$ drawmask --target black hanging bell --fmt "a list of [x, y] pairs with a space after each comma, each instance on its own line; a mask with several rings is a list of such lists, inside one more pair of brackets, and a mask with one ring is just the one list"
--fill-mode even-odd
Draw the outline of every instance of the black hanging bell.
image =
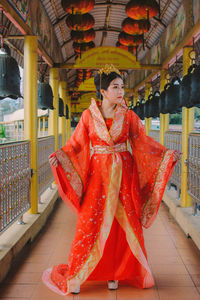
[[54, 109], [53, 104], [53, 94], [51, 86], [47, 83], [40, 81], [39, 80], [38, 87], [38, 108], [42, 109], [43, 110], [49, 109], [53, 110]]
[[18, 65], [16, 61], [13, 57], [10, 56], [10, 51], [8, 47], [7, 46], [3, 46], [0, 50], [0, 100], [8, 97], [14, 99], [16, 99], [22, 96], [20, 92], [20, 73]]
[[69, 119], [69, 111], [67, 103], [66, 106], [66, 119]]
[[145, 100], [143, 99], [139, 100], [141, 101], [137, 101], [136, 105], [133, 109], [134, 112], [139, 116], [141, 120], [144, 120], [144, 106]]
[[200, 65], [194, 67], [194, 71], [191, 76], [191, 88], [190, 101], [193, 105], [194, 106], [200, 107]]
[[63, 117], [64, 115], [64, 104], [62, 98], [59, 98], [59, 117]]
[[177, 113], [181, 111], [180, 98], [180, 85], [181, 81], [180, 80], [177, 76], [173, 78], [171, 82], [166, 85], [166, 93], [165, 100], [167, 113]]
[[196, 65], [194, 64], [188, 68], [188, 72], [183, 78], [180, 87], [180, 103], [181, 107], [184, 107], [191, 108], [193, 105], [190, 98], [191, 92], [191, 84], [192, 72], [193, 72]]
[[165, 86], [163, 91], [161, 92], [159, 100], [159, 113], [165, 114], [168, 113], [166, 102], [166, 93], [167, 89], [170, 85], [168, 82]]
[[154, 95], [150, 94], [147, 100], [144, 104], [144, 117], [146, 118], [150, 118], [151, 117], [150, 114], [150, 109], [152, 97]]
[[155, 91], [151, 98], [151, 101], [149, 111], [150, 117], [157, 118], [155, 117], [159, 117], [159, 105], [160, 93], [159, 91]]

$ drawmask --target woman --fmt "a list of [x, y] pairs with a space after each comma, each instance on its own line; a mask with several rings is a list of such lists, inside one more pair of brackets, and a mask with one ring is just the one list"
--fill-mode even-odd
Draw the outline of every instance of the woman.
[[[124, 93], [124, 86], [122, 78], [118, 70], [113, 65], [108, 65], [95, 76], [95, 81], [98, 97], [103, 99], [101, 106], [93, 98], [89, 108], [84, 111], [78, 124], [71, 138], [67, 141], [66, 145], [54, 153], [49, 159], [61, 197], [72, 209], [78, 216], [76, 231], [70, 252], [68, 264], [62, 264], [45, 271], [43, 275], [43, 280], [51, 289], [64, 295], [70, 293], [79, 293], [81, 284], [87, 280], [107, 280], [109, 289], [116, 289], [119, 281], [140, 288], [148, 288], [155, 284], [150, 270], [144, 245], [142, 225], [147, 228], [151, 225], [156, 216], [166, 185], [174, 166], [180, 155], [177, 151], [168, 150], [151, 138], [146, 136], [144, 127], [136, 114], [127, 108], [123, 99]], [[132, 154], [127, 150], [127, 140], [131, 146]], [[93, 154], [90, 158], [90, 141], [92, 145]]]

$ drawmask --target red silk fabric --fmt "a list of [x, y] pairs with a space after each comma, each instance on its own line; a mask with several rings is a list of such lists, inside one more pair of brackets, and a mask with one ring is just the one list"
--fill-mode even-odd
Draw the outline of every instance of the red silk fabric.
[[[73, 210], [78, 216], [76, 231], [70, 252], [68, 264], [54, 266], [51, 276], [52, 280], [59, 289], [65, 293], [87, 280], [121, 280], [139, 288], [151, 287], [154, 283], [148, 264], [144, 244], [142, 226], [149, 227], [155, 218], [159, 207], [166, 184], [175, 164], [173, 151], [169, 151], [150, 137], [146, 136], [144, 127], [136, 114], [125, 108], [117, 108], [113, 119], [103, 120], [97, 104], [93, 102], [93, 106], [83, 112], [81, 119], [72, 136], [63, 148], [54, 153], [60, 162], [58, 168], [52, 168], [59, 191], [62, 198]], [[126, 151], [115, 154], [93, 154], [90, 158], [90, 141], [93, 146], [125, 143], [130, 142], [132, 153]], [[118, 197], [111, 192], [110, 185], [120, 181]], [[118, 180], [113, 170], [117, 165], [122, 177]], [[112, 206], [115, 211], [112, 216]], [[108, 231], [108, 236], [104, 233]]]

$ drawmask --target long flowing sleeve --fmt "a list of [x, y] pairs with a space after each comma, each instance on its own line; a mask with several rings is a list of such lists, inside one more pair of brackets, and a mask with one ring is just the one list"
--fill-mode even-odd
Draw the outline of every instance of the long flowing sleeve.
[[70, 206], [73, 211], [77, 214], [80, 208], [82, 198], [86, 185], [87, 176], [89, 167], [90, 155], [90, 142], [88, 134], [87, 123], [87, 111], [84, 111], [78, 124], [74, 132], [70, 138], [63, 147], [52, 154], [56, 156], [59, 162], [58, 167], [51, 166], [54, 176], [61, 198]]
[[133, 111], [129, 111], [129, 123], [130, 121], [129, 142], [132, 149], [132, 153], [134, 161], [134, 171], [137, 176], [133, 176], [132, 188], [134, 192], [135, 183], [138, 185], [138, 197], [134, 197], [135, 205], [138, 216], [141, 220], [143, 226], [147, 228], [152, 224], [157, 214], [163, 195], [167, 183], [173, 171], [176, 162], [174, 159], [174, 151], [166, 149], [164, 146], [157, 142], [152, 138], [146, 135], [144, 126], [138, 116]]

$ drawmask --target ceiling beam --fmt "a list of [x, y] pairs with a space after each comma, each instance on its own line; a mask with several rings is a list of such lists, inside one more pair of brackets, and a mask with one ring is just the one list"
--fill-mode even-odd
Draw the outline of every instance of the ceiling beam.
[[[130, 67], [127, 69], [132, 70], [161, 70], [162, 66], [159, 64], [140, 64], [140, 66], [138, 67]], [[54, 66], [55, 68], [66, 69], [80, 69], [80, 67], [76, 67], [74, 63], [55, 63]], [[88, 69], [88, 67], [81, 67], [81, 69]], [[94, 68], [93, 70], [95, 70]]]

